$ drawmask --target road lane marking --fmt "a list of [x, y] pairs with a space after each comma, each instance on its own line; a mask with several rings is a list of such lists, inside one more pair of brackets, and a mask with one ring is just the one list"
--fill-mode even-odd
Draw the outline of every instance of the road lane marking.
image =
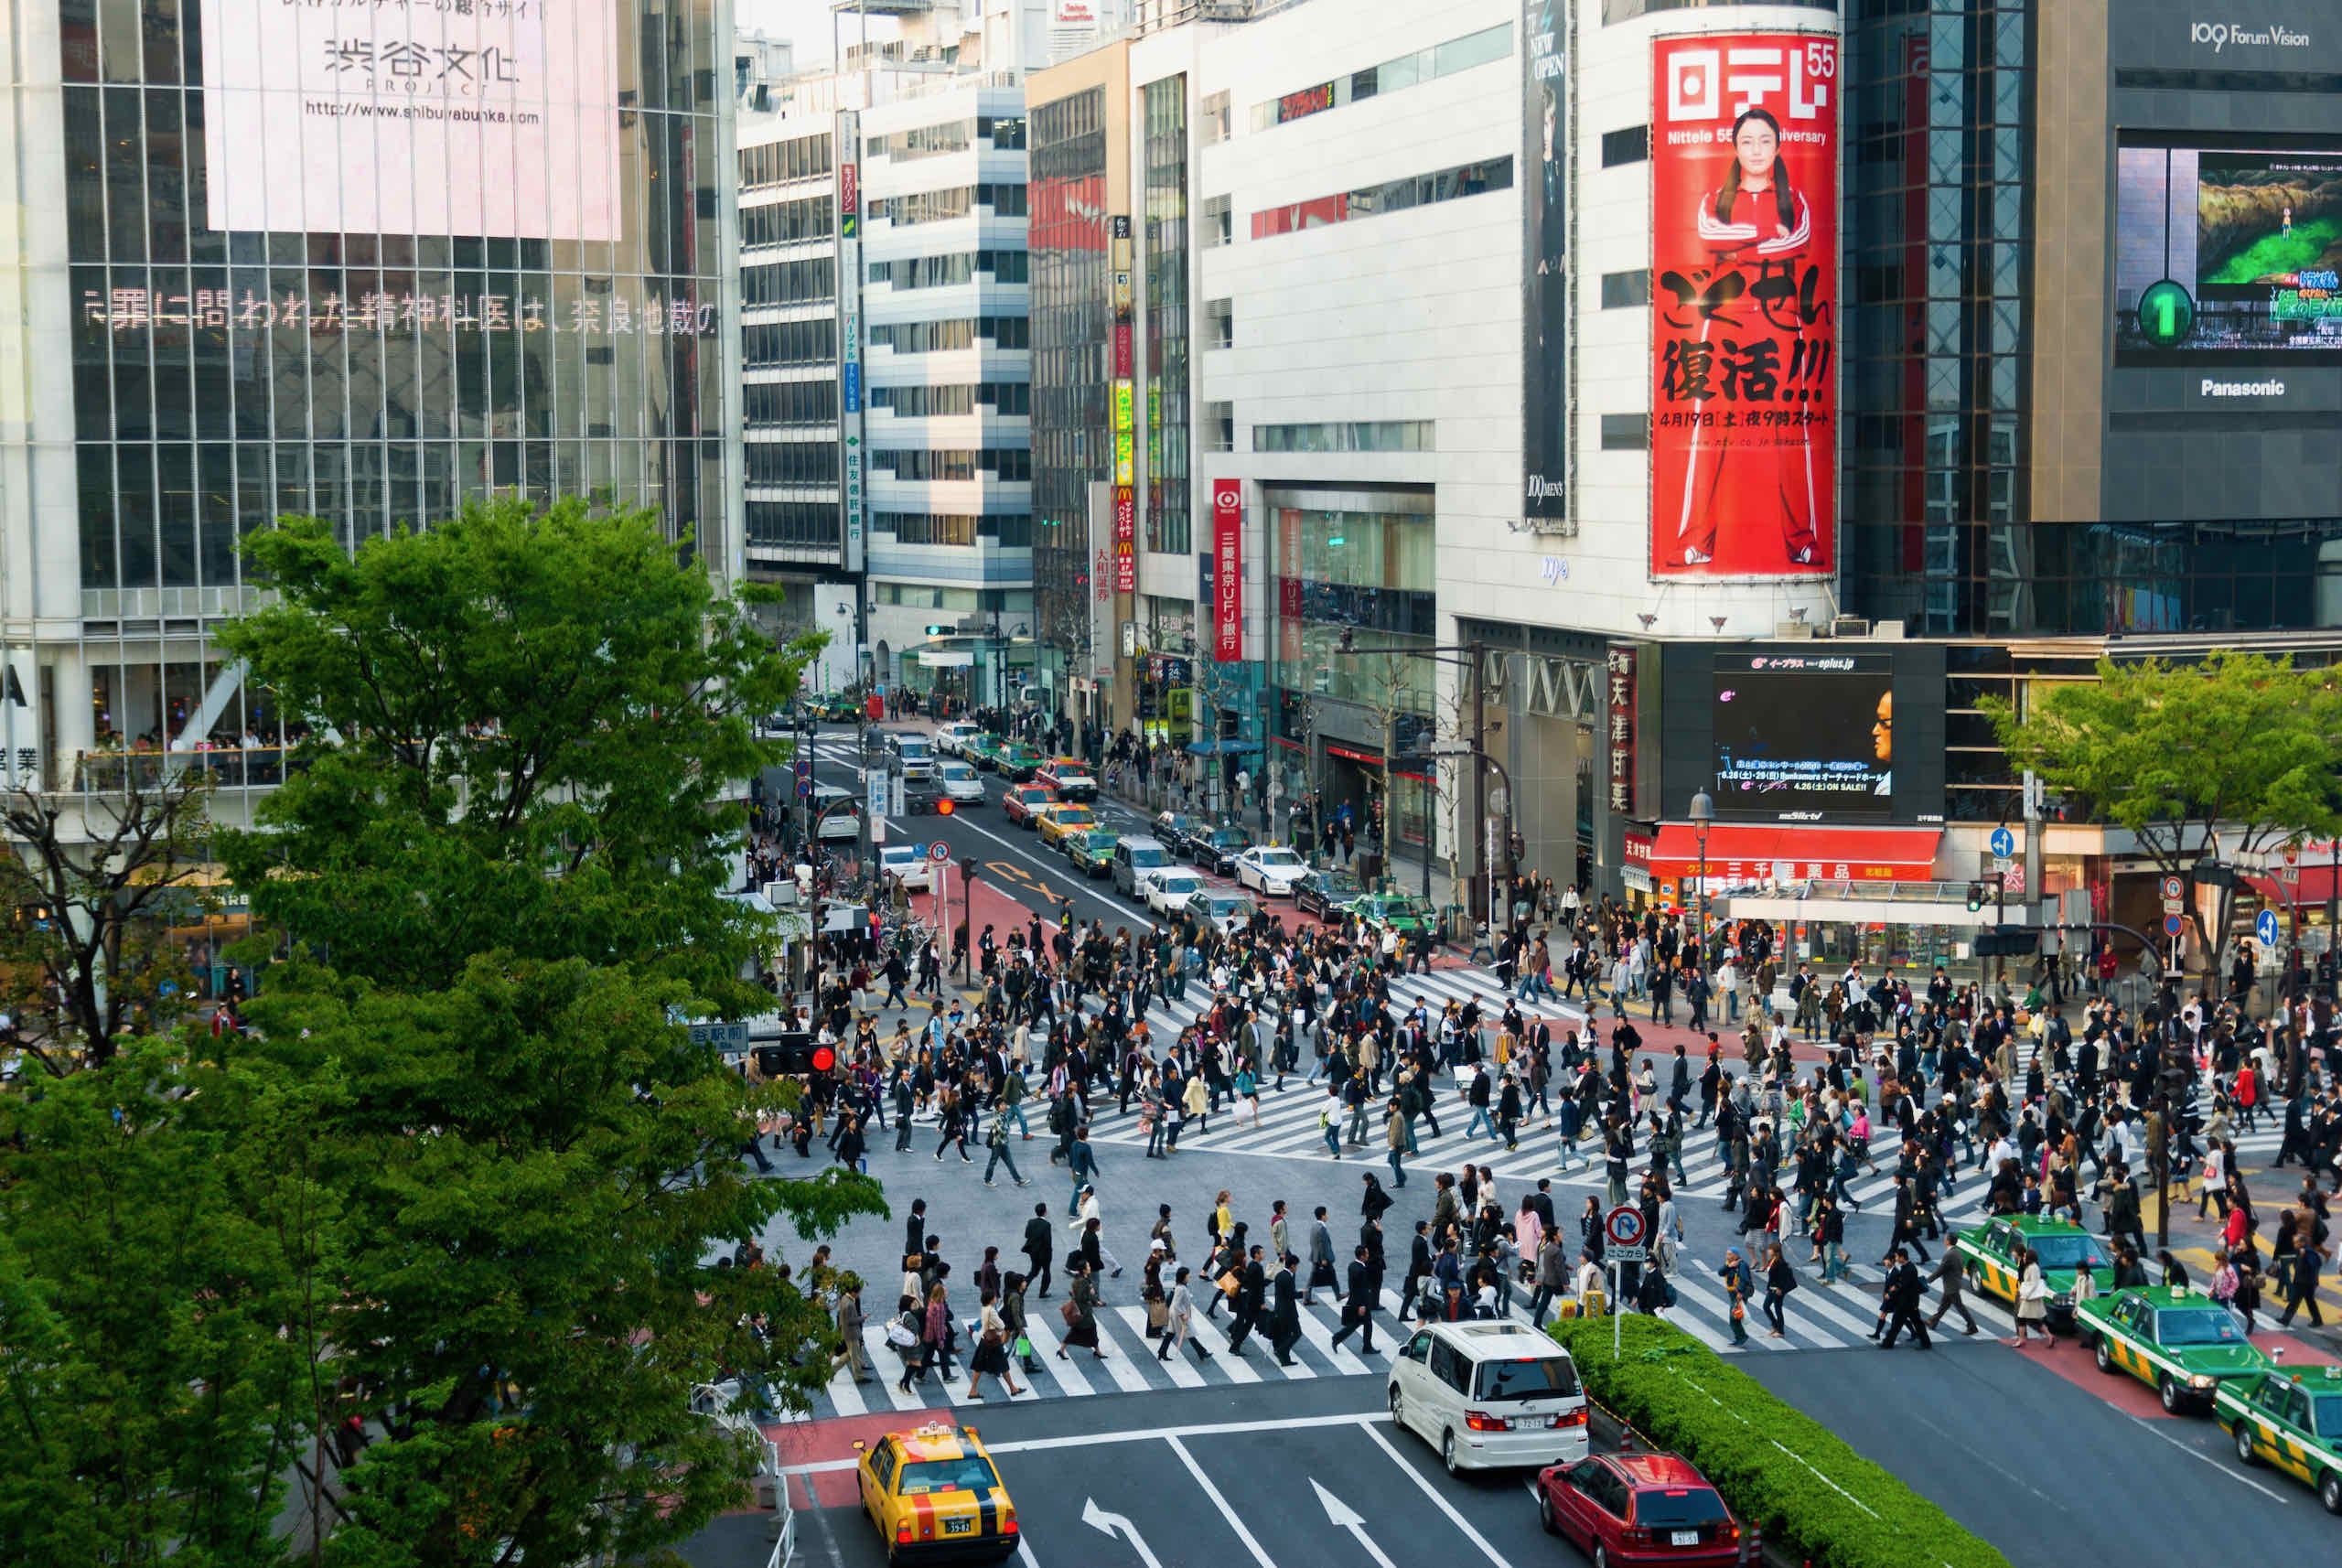
[[1412, 1465], [1407, 1462], [1395, 1447], [1375, 1426], [1360, 1423], [1360, 1429], [1445, 1514], [1458, 1531], [1477, 1547], [1496, 1568], [1511, 1568], [1506, 1559], [1489, 1543], [1452, 1503], [1445, 1497]]
[[1249, 1530], [1240, 1515], [1230, 1504], [1179, 1438], [1173, 1434], [1165, 1439], [1185, 1466], [1206, 1496], [1220, 1512], [1230, 1528], [1246, 1547], [1261, 1568], [1276, 1568], [1275, 1564]]

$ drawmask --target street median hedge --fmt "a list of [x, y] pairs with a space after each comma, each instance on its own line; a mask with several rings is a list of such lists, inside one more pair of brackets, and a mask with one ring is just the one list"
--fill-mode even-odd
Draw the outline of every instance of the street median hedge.
[[1613, 1323], [1607, 1317], [1555, 1321], [1549, 1330], [1573, 1354], [1590, 1397], [1632, 1426], [1639, 1438], [1689, 1458], [1704, 1473], [1744, 1522], [1760, 1528], [1767, 1541], [1819, 1568], [2007, 1568], [2006, 1558], [1885, 1469], [1858, 1455], [1821, 1423], [1787, 1403], [1690, 1335], [1655, 1317], [1631, 1314], [1623, 1320], [1623, 1354], [1612, 1360]]

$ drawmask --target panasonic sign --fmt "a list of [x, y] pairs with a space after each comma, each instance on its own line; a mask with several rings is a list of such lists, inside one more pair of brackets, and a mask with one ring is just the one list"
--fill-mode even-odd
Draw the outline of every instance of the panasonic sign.
[[2279, 24], [2259, 28], [2244, 25], [2196, 21], [2190, 26], [2190, 42], [2194, 45], [2209, 45], [2217, 54], [2229, 45], [2300, 48], [2310, 48], [2311, 36]]
[[2281, 379], [2253, 381], [2229, 381], [2205, 378], [2200, 381], [2199, 391], [2201, 396], [2208, 398], [2273, 397], [2285, 395], [2286, 385]]

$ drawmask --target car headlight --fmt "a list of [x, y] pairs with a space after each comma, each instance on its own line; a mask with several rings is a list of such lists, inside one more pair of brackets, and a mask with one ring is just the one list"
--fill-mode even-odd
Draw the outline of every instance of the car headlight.
[[2211, 1390], [2217, 1386], [2217, 1379], [2209, 1375], [2198, 1374], [2191, 1377], [2188, 1380], [2191, 1388], [2200, 1391]]

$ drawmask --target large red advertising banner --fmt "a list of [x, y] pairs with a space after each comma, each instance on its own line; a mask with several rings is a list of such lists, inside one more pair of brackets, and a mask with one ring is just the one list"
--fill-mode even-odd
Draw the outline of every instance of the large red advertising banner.
[[1243, 658], [1242, 615], [1242, 534], [1241, 480], [1222, 478], [1213, 482], [1214, 589], [1214, 659], [1216, 662], [1241, 661]]
[[1662, 38], [1653, 41], [1651, 574], [1665, 577], [1826, 576], [1832, 572], [1836, 528], [1839, 39], [1834, 34], [1770, 30]]

